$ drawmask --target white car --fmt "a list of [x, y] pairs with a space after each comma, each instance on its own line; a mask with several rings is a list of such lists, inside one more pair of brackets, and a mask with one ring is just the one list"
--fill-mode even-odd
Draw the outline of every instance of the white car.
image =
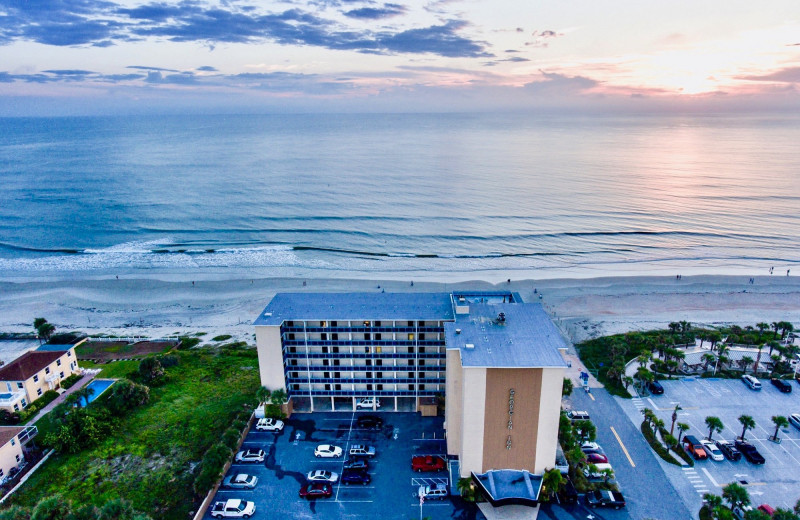
[[283, 421], [271, 418], [263, 418], [259, 419], [256, 425], [256, 430], [271, 431], [281, 431], [284, 427], [284, 423]]
[[307, 475], [307, 480], [310, 482], [325, 482], [334, 483], [338, 481], [339, 476], [337, 473], [325, 470], [316, 470], [310, 471]]
[[235, 457], [235, 462], [258, 462], [256, 463], [264, 462], [266, 453], [260, 449], [251, 449], [249, 450], [239, 451]]
[[581, 445], [581, 450], [584, 451], [588, 451], [601, 452], [602, 450], [601, 446], [598, 443], [594, 442], [586, 442]]
[[724, 456], [722, 452], [718, 447], [715, 442], [704, 439], [700, 441], [704, 449], [710, 458], [715, 461], [724, 461]]
[[316, 447], [314, 452], [314, 456], [320, 458], [338, 458], [342, 456], [343, 451], [341, 447], [330, 445], [324, 444]]
[[364, 398], [357, 402], [356, 407], [357, 409], [361, 409], [365, 408], [370, 409], [376, 409], [381, 407], [380, 400], [374, 397], [367, 397], [369, 398]]
[[795, 428], [800, 429], [800, 414], [796, 413], [789, 415], [788, 420]]

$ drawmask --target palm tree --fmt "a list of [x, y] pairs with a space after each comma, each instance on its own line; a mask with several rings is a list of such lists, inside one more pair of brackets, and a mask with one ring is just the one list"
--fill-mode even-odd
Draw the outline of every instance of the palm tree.
[[680, 326], [680, 323], [676, 322], [670, 322], [668, 325], [669, 330], [673, 333], [675, 333], [679, 330]]
[[721, 496], [716, 495], [707, 493], [703, 495], [703, 499], [705, 502], [709, 511], [716, 517], [715, 511], [719, 509], [722, 505], [723, 501]]
[[558, 469], [552, 468], [554, 469], [546, 470], [542, 477], [542, 487], [546, 497], [550, 498], [563, 486], [565, 482], [561, 473]]
[[745, 434], [747, 430], [755, 427], [755, 421], [751, 416], [747, 415], [741, 415], [738, 419], [740, 423], [743, 427], [742, 433], [740, 438], [743, 442], [745, 439]]
[[622, 378], [622, 382], [625, 388], [626, 391], [633, 382], [633, 378], [629, 376], [626, 376]]
[[256, 392], [256, 396], [259, 402], [266, 402], [270, 400], [272, 392], [267, 388], [261, 385]]
[[758, 351], [757, 358], [754, 364], [754, 368], [753, 371], [756, 375], [758, 371], [758, 367], [760, 362], [762, 350], [764, 346], [765, 345], [761, 344], [758, 347]]
[[778, 322], [778, 326], [779, 326], [782, 332], [781, 333], [781, 337], [782, 341], [786, 337], [787, 333], [794, 331], [793, 326], [790, 322], [784, 321], [780, 321], [782, 322]]
[[724, 428], [722, 421], [717, 417], [713, 416], [709, 416], [705, 418], [705, 423], [709, 430], [708, 440], [710, 441], [712, 440], [712, 436], [714, 432], [721, 432]]
[[780, 343], [777, 341], [773, 340], [767, 343], [769, 347], [769, 356], [771, 356], [774, 348], [780, 348]]
[[733, 482], [723, 487], [723, 491], [722, 496], [725, 501], [729, 503], [731, 508], [738, 506], [744, 506], [749, 505], [751, 501], [747, 489], [735, 482]]
[[788, 427], [789, 423], [786, 417], [782, 416], [772, 416], [771, 420], [776, 425], [774, 436], [773, 434], [773, 438], [777, 443], [778, 437], [778, 433], [779, 429], [783, 427]]
[[674, 427], [678, 416], [677, 412], [682, 409], [679, 404], [676, 404], [671, 417], [672, 421], [671, 427], [670, 430], [670, 434], [671, 436], [674, 432]]
[[746, 367], [755, 361], [749, 356], [744, 355], [739, 361], [739, 364], [742, 369], [742, 374], [746, 373]]
[[687, 430], [691, 428], [690, 427], [689, 425], [685, 423], [677, 423], [677, 426], [679, 431], [678, 444], [680, 444], [681, 439], [684, 432], [689, 431]]
[[280, 388], [279, 389], [272, 391], [270, 395], [270, 399], [273, 404], [277, 404], [279, 405], [284, 403], [287, 401], [288, 395], [284, 389]]
[[707, 372], [709, 364], [715, 362], [716, 358], [713, 354], [709, 353], [704, 353], [701, 358], [704, 364], [704, 372]]
[[[71, 395], [76, 396], [78, 406], [88, 406], [91, 396], [95, 393], [94, 389], [87, 386], [80, 388], [72, 393]], [[83, 405], [80, 403], [85, 403]]]
[[475, 489], [472, 482], [472, 478], [460, 478], [457, 482], [457, 488], [461, 497], [466, 501], [475, 501]]
[[762, 335], [763, 335], [764, 330], [769, 329], [769, 324], [765, 322], [760, 322], [756, 324], [756, 326], [759, 330], [760, 337]]
[[778, 331], [780, 327], [780, 326], [779, 322], [773, 322], [772, 321], [771, 326], [774, 331], [774, 339], [777, 339], [778, 335]]

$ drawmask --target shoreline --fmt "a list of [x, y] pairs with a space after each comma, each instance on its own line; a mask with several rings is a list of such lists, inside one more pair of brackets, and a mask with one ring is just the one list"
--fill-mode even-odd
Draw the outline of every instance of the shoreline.
[[207, 332], [206, 340], [220, 334], [231, 334], [235, 340], [252, 341], [253, 329], [251, 323], [276, 292], [359, 292], [363, 291], [426, 292], [469, 290], [509, 290], [519, 292], [525, 301], [540, 301], [565, 334], [574, 342], [601, 335], [665, 327], [669, 322], [685, 320], [700, 325], [711, 326], [725, 324], [755, 325], [758, 321], [786, 321], [800, 323], [800, 277], [762, 276], [749, 283], [749, 277], [725, 275], [682, 276], [684, 277], [630, 276], [536, 280], [514, 280], [497, 283], [481, 280], [450, 282], [410, 281], [325, 278], [259, 278], [187, 281], [181, 277], [169, 281], [150, 277], [92, 278], [61, 280], [18, 281], [0, 280], [0, 332], [31, 332], [34, 317], [45, 317], [62, 332], [77, 330], [92, 334], [159, 337], [177, 334]]

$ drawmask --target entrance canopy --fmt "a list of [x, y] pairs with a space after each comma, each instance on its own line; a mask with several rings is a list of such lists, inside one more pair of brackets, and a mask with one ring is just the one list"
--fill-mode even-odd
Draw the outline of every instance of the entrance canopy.
[[525, 470], [516, 470], [506, 469], [504, 470], [491, 470], [481, 474], [472, 473], [472, 478], [475, 483], [483, 492], [489, 502], [496, 507], [514, 504], [518, 505], [537, 506], [542, 484], [542, 476], [533, 474]]

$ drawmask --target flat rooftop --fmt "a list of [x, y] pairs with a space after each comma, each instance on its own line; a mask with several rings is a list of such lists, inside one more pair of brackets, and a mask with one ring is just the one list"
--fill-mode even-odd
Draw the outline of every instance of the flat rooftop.
[[453, 320], [454, 316], [450, 297], [450, 293], [278, 293], [260, 314], [253, 324], [257, 326], [262, 325], [279, 325], [287, 320], [312, 321], [321, 320], [336, 321], [359, 320], [401, 320], [430, 321]]
[[[553, 367], [565, 367], [566, 363], [558, 350], [567, 346], [555, 325], [539, 303], [522, 303], [517, 298], [516, 303], [506, 303], [489, 300], [472, 299], [469, 303], [469, 314], [456, 314], [455, 322], [445, 323], [446, 344], [448, 349], [460, 349], [462, 366], [469, 367], [514, 368]], [[499, 319], [500, 312], [504, 314], [505, 321]]]

